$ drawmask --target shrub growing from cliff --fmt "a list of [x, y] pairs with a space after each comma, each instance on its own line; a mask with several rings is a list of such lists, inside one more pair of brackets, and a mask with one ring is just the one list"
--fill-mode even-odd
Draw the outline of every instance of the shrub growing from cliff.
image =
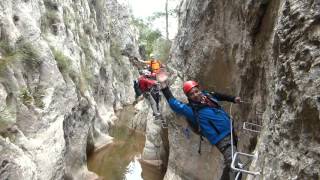
[[0, 110], [0, 133], [5, 130], [8, 126], [14, 123], [15, 123], [15, 118], [14, 114], [10, 108], [8, 107], [4, 107], [4, 108]]
[[34, 104], [36, 106], [42, 109], [43, 109], [45, 105], [42, 99], [44, 96], [45, 98], [45, 93], [43, 89], [42, 88], [38, 86], [35, 90], [33, 94]]
[[57, 65], [61, 73], [68, 73], [70, 69], [70, 64], [71, 60], [67, 57], [60, 51], [55, 49], [52, 46], [51, 48], [52, 52], [57, 63]]
[[41, 62], [39, 58], [40, 56], [38, 50], [31, 44], [33, 43], [27, 42], [23, 42], [18, 44], [18, 51], [19, 57], [22, 61], [24, 63], [31, 68], [35, 68], [39, 66], [40, 62]]
[[15, 52], [13, 48], [11, 47], [10, 47], [9, 43], [5, 42], [6, 41], [1, 41], [0, 44], [0, 52], [2, 56], [1, 58], [0, 56], [0, 71], [4, 69], [8, 64], [9, 63], [16, 59], [18, 54], [16, 53]]
[[9, 45], [8, 43], [4, 42], [0, 42], [0, 51], [2, 55], [0, 59], [0, 70], [3, 70], [9, 63], [13, 63], [15, 61], [20, 61], [25, 64], [30, 67], [28, 68], [33, 68], [38, 66], [40, 62], [39, 56], [39, 52], [37, 50], [33, 45], [33, 44], [22, 39], [18, 40], [16, 45], [14, 48], [10, 46]]
[[93, 77], [92, 78], [92, 73], [90, 69], [90, 65], [93, 61], [94, 63], [94, 56], [92, 50], [90, 49], [89, 38], [85, 37], [87, 38], [84, 38], [80, 39], [80, 46], [83, 51], [85, 55], [85, 64], [82, 64], [81, 66], [81, 70], [82, 74], [81, 75], [85, 80], [89, 82], [91, 81]]
[[33, 102], [33, 98], [31, 94], [28, 90], [27, 88], [24, 88], [20, 90], [20, 96], [19, 96], [24, 105], [28, 106], [32, 104]]

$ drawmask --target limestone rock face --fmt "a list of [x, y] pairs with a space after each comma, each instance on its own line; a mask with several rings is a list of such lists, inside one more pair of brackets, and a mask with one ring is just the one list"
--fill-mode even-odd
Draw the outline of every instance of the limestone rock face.
[[[45, 180], [54, 179], [93, 179], [97, 176], [87, 170], [86, 159], [86, 153], [113, 140], [108, 134], [108, 128], [116, 119], [115, 110], [121, 109], [123, 105], [132, 104], [134, 100], [133, 80], [138, 74], [126, 55], [138, 56], [137, 31], [131, 24], [131, 15], [127, 7], [127, 1], [82, 0], [78, 1], [48, 0], [1, 0], [0, 5], [0, 118], [0, 134], [5, 138], [0, 138], [0, 179], [41, 179]], [[146, 126], [145, 118], [141, 118], [139, 124]]]
[[[88, 171], [86, 164], [87, 153], [113, 140], [108, 134], [108, 128], [117, 118], [115, 112], [134, 102], [133, 79], [139, 75], [127, 56], [139, 56], [137, 42], [137, 33], [130, 23], [131, 16], [125, 1], [81, 0], [76, 1], [48, 0], [0, 0], [0, 179], [53, 179], [96, 179], [96, 175]], [[184, 80], [196, 79], [204, 89], [241, 96], [245, 103], [238, 105], [223, 104], [224, 108], [232, 115], [240, 139], [239, 151], [259, 154], [259, 158], [249, 165], [250, 170], [261, 172], [260, 176], [248, 176], [247, 179], [319, 179], [320, 173], [319, 143], [320, 117], [320, 53], [319, 49], [320, 39], [320, 1], [274, 0], [237, 0], [233, 1], [219, 0], [183, 0], [179, 7], [179, 31], [173, 44], [171, 57], [168, 66], [171, 71], [171, 89], [176, 97], [186, 102], [181, 86]], [[154, 120], [146, 102], [140, 101], [135, 106], [137, 112], [132, 122], [132, 127], [146, 131], [146, 145], [142, 157], [146, 160], [159, 160], [168, 161], [168, 168], [164, 179], [219, 179], [223, 165], [223, 159], [220, 153], [206, 141], [202, 141], [202, 155], [198, 154], [199, 137], [186, 129], [185, 119], [172, 113], [167, 104], [163, 100], [161, 108], [169, 126], [168, 132], [160, 128], [160, 123]], [[244, 120], [264, 126], [260, 134], [255, 134], [241, 130]]]
[[[185, 0], [180, 3], [179, 18], [179, 30], [172, 49], [172, 53], [169, 66], [175, 69], [171, 88], [177, 97], [183, 99], [182, 82], [191, 79], [198, 80], [204, 89], [232, 94], [241, 96], [245, 103], [238, 105], [233, 105], [232, 109], [225, 103], [225, 109], [232, 114], [240, 139], [240, 151], [249, 153], [258, 152], [259, 156], [249, 169], [262, 172], [260, 176], [248, 176], [249, 179], [319, 179], [320, 174], [319, 157], [319, 140], [318, 136], [320, 115], [319, 88], [320, 81], [319, 50], [319, 1], [272, 0], [256, 1], [249, 0], [243, 1]], [[189, 156], [196, 151], [194, 147], [199, 141], [192, 135], [188, 142], [178, 141], [176, 137], [180, 130], [171, 127], [169, 131], [170, 153], [167, 173], [164, 179], [218, 179], [221, 168], [221, 156], [216, 150], [202, 156]], [[262, 131], [259, 135], [241, 130], [243, 121], [247, 121], [263, 125]], [[202, 166], [198, 169], [188, 165], [189, 161]], [[212, 174], [210, 178], [207, 174]]]

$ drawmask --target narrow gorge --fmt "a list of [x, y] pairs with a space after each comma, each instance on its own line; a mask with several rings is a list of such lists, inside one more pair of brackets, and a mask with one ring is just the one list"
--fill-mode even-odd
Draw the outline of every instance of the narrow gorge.
[[[184, 118], [173, 113], [162, 95], [160, 105], [161, 115], [169, 128], [164, 128], [161, 122], [156, 120], [148, 103], [143, 98], [136, 101], [133, 83], [139, 76], [139, 69], [132, 60], [132, 56], [141, 59], [145, 56], [139, 48], [139, 32], [127, 0], [0, 0], [0, 180], [88, 180], [99, 179], [99, 174], [88, 169], [88, 160], [90, 156], [116, 141], [112, 132], [119, 122], [130, 128], [142, 133], [145, 137], [140, 159], [144, 163], [162, 168], [164, 180], [219, 180], [222, 172], [223, 158], [219, 151], [206, 140], [202, 141], [202, 154], [198, 155], [199, 136], [194, 133], [186, 134], [185, 129], [187, 125]], [[182, 89], [183, 82], [192, 79], [197, 80], [203, 89], [241, 96], [243, 103], [232, 105], [226, 103], [222, 106], [233, 117], [235, 130], [239, 137], [238, 151], [257, 155], [254, 161], [250, 161], [245, 168], [260, 175], [244, 175], [242, 179], [255, 180], [319, 180], [320, 176], [320, 81], [320, 0], [181, 0], [177, 9], [178, 23], [178, 32], [172, 43], [169, 57], [165, 63], [171, 89], [176, 98], [187, 101]], [[243, 130], [244, 122], [262, 125], [259, 133]]]

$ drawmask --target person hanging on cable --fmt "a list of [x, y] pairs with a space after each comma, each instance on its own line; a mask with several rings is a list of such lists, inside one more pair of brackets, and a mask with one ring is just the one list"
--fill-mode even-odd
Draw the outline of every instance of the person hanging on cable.
[[189, 124], [200, 136], [199, 155], [201, 152], [201, 140], [202, 136], [206, 137], [211, 144], [216, 146], [223, 155], [225, 160], [225, 165], [221, 179], [224, 180], [234, 180], [235, 174], [230, 167], [232, 160], [232, 147], [235, 153], [236, 151], [236, 143], [231, 144], [231, 131], [230, 125], [231, 121], [229, 116], [219, 104], [219, 101], [227, 101], [235, 103], [240, 103], [241, 98], [237, 96], [232, 96], [221, 94], [216, 92], [212, 92], [202, 91], [198, 83], [194, 81], [186, 81], [183, 85], [183, 90], [188, 99], [189, 103], [187, 104], [180, 101], [175, 98], [172, 94], [168, 85], [167, 81], [168, 75], [165, 73], [161, 73], [157, 75], [158, 82], [160, 83], [161, 90], [172, 110], [177, 113], [185, 116]]
[[134, 86], [136, 93], [136, 100], [139, 95], [138, 93], [137, 95], [137, 91], [140, 91], [143, 95], [148, 101], [153, 111], [153, 115], [156, 117], [159, 117], [160, 115], [159, 103], [160, 99], [160, 92], [159, 85], [156, 80], [156, 75], [145, 69], [145, 70], [139, 70], [140, 76], [136, 82], [135, 81]]
[[153, 54], [151, 52], [150, 57], [150, 59], [146, 61], [138, 59], [139, 58], [135, 58], [135, 60], [136, 60], [147, 65], [148, 65], [149, 70], [153, 73], [157, 74], [162, 70], [160, 69], [166, 66], [159, 61], [161, 60], [157, 60]]

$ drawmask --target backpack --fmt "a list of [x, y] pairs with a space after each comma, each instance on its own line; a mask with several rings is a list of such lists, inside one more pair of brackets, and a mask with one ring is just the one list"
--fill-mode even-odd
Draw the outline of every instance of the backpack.
[[137, 80], [134, 80], [134, 84], [133, 87], [134, 85], [135, 97], [137, 98], [142, 95], [142, 92], [139, 86], [139, 84]]

